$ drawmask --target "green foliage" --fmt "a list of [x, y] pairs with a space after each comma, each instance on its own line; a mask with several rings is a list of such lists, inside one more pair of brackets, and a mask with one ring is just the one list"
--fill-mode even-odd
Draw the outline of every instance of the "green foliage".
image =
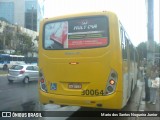
[[160, 43], [158, 44], [156, 44], [155, 48], [155, 52], [158, 53], [160, 53]]
[[3, 30], [3, 34], [2, 32], [0, 41], [2, 45], [6, 45], [2, 47], [1, 49], [4, 49], [5, 47], [5, 46], [10, 47], [11, 47], [11, 41], [13, 38], [13, 27], [11, 27], [7, 25], [6, 25]]
[[142, 58], [147, 58], [147, 52], [160, 53], [160, 44], [159, 44], [154, 41], [152, 43], [148, 42], [144, 42], [140, 43], [137, 47], [137, 50], [139, 55], [139, 59], [142, 60], [144, 59]]
[[3, 36], [4, 35], [0, 34], [0, 50], [4, 49], [3, 48]]
[[15, 53], [12, 54], [23, 55], [27, 55], [28, 52], [34, 53], [32, 52], [35, 51], [34, 44], [32, 41], [32, 37], [25, 33], [21, 32], [21, 31], [18, 26], [17, 26], [16, 30], [15, 27], [7, 25], [6, 25], [3, 30], [3, 32], [4, 33], [0, 34], [0, 50], [2, 50], [6, 48], [15, 50]]
[[143, 58], [147, 58], [147, 42], [144, 42], [140, 43], [137, 47], [137, 51], [139, 55], [139, 60], [143, 60]]
[[17, 35], [19, 40], [19, 43], [18, 43], [16, 51], [17, 53], [20, 52], [20, 53], [25, 55], [26, 54], [29, 52], [32, 52], [32, 38], [28, 35], [24, 33], [19, 34]]
[[11, 41], [13, 37], [12, 33], [8, 32], [10, 33], [6, 33], [5, 36], [5, 41], [6, 39], [5, 43], [9, 48], [11, 45]]

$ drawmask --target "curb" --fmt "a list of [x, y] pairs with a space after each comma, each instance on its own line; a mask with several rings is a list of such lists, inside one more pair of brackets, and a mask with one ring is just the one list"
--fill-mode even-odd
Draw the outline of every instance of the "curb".
[[7, 76], [7, 74], [0, 74], [0, 76]]

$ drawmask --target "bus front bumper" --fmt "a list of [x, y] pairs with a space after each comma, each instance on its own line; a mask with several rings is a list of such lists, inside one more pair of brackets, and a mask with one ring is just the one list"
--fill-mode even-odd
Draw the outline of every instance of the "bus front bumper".
[[122, 93], [120, 92], [116, 92], [110, 95], [106, 96], [93, 96], [95, 97], [89, 96], [91, 97], [83, 96], [73, 96], [61, 95], [46, 93], [40, 90], [39, 91], [40, 102], [43, 104], [51, 104], [68, 105], [75, 106], [90, 107], [99, 108], [116, 109], [122, 109], [123, 105], [122, 107], [122, 99], [123, 101]]

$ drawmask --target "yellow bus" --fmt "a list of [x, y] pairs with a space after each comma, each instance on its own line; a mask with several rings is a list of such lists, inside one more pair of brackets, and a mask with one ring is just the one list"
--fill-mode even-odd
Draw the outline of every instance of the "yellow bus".
[[120, 109], [124, 107], [131, 96], [131, 94], [135, 87], [137, 82], [137, 66], [138, 62], [136, 50], [132, 44], [124, 28], [120, 22], [116, 14], [106, 11], [101, 12], [93, 12], [69, 15], [62, 16], [51, 18], [45, 19], [41, 22], [40, 26], [39, 51], [39, 65], [40, 69], [39, 88], [39, 96], [41, 104], [51, 104], [68, 105], [100, 108], [115, 109]]

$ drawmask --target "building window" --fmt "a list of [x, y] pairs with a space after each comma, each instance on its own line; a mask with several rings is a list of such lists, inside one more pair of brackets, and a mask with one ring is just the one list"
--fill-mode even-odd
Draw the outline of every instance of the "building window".
[[30, 1], [25, 1], [25, 27], [32, 30], [37, 31], [37, 4], [36, 0], [32, 0]]

